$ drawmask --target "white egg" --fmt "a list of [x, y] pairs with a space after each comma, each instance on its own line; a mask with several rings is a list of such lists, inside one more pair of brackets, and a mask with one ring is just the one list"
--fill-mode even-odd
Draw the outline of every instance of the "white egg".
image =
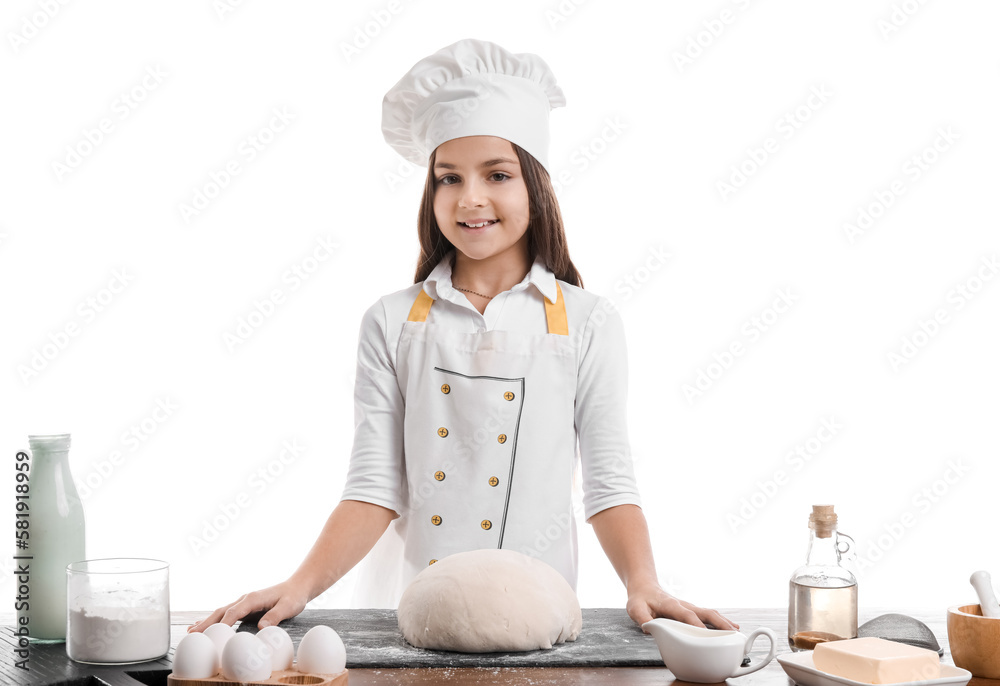
[[173, 676], [178, 678], [199, 679], [205, 679], [215, 676], [219, 671], [220, 657], [214, 641], [203, 633], [196, 632], [187, 634], [181, 639], [176, 648], [173, 660]]
[[331, 627], [323, 625], [317, 625], [310, 629], [303, 637], [298, 647], [296, 668], [300, 672], [322, 674], [338, 674], [344, 670], [346, 663], [346, 651], [343, 641]]
[[243, 682], [268, 679], [271, 675], [271, 648], [256, 636], [248, 632], [239, 632], [228, 641], [223, 651], [221, 662], [221, 671], [224, 678], [230, 680]]
[[272, 649], [272, 671], [292, 669], [294, 653], [293, 643], [288, 633], [283, 629], [277, 626], [267, 626], [255, 635]]
[[234, 636], [236, 632], [230, 625], [223, 623], [216, 623], [205, 628], [203, 633], [213, 641], [217, 649], [220, 659], [226, 643]]

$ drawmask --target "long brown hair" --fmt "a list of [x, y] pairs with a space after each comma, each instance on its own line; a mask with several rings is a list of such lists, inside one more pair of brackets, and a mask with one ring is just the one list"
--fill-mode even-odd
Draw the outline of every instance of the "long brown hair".
[[[529, 224], [527, 229], [529, 258], [533, 261], [539, 256], [557, 279], [583, 288], [582, 279], [570, 258], [560, 211], [548, 172], [533, 156], [515, 144], [510, 143], [517, 155], [528, 193], [529, 209]], [[442, 233], [436, 222], [433, 208], [435, 188], [434, 168], [436, 156], [436, 151], [431, 154], [418, 219], [418, 235], [421, 248], [413, 283], [423, 282], [434, 268], [454, 246]]]

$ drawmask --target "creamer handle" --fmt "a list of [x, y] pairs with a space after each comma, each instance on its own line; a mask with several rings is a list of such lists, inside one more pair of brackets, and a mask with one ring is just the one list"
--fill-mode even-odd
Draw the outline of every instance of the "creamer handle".
[[774, 658], [776, 650], [776, 638], [774, 632], [765, 627], [761, 627], [749, 634], [746, 641], [744, 651], [744, 655], [749, 655], [755, 640], [758, 636], [763, 635], [768, 638], [770, 645], [769, 652], [766, 658], [756, 663], [751, 663], [749, 666], [737, 668], [732, 675], [733, 678], [743, 676], [758, 670], [765, 666]]

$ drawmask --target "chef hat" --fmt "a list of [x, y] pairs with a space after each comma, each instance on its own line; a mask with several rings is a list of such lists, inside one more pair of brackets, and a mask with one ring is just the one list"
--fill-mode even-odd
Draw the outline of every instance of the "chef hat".
[[547, 64], [537, 55], [528, 53], [514, 54], [491, 42], [465, 38], [417, 62], [386, 94], [383, 100], [382, 129], [386, 142], [410, 162], [427, 167], [431, 153], [443, 142], [464, 136], [486, 135], [504, 138], [527, 151], [547, 169], [549, 138], [549, 110], [565, 105], [565, 98]]

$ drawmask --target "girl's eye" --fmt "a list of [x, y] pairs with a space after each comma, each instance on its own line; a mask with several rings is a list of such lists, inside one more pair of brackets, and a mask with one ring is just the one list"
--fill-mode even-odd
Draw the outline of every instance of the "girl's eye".
[[511, 177], [503, 172], [495, 172], [489, 177], [495, 181], [503, 181]]
[[451, 185], [458, 178], [454, 175], [447, 175], [439, 179], [438, 178], [438, 183], [444, 185]]

